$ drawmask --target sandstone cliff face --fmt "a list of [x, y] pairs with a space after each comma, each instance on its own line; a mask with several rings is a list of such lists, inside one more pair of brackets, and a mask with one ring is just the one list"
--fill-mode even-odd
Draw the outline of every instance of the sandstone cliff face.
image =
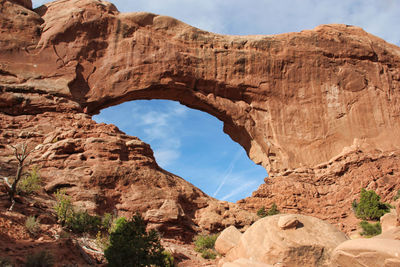
[[[3, 1], [2, 21], [10, 21], [2, 23], [1, 71], [0, 84], [3, 89], [2, 99], [11, 104], [0, 109], [8, 114], [37, 113], [44, 109], [62, 111], [86, 111], [92, 115], [105, 107], [133, 99], [166, 99], [177, 100], [188, 106], [208, 112], [224, 122], [224, 131], [243, 146], [254, 161], [263, 165], [274, 175], [285, 170], [304, 166], [310, 167], [329, 160], [341, 152], [343, 147], [351, 145], [355, 138], [361, 139], [378, 149], [385, 151], [400, 147], [399, 124], [400, 49], [356, 27], [343, 25], [326, 25], [302, 32], [269, 36], [223, 36], [202, 31], [169, 17], [145, 13], [120, 14], [112, 4], [93, 0], [55, 2], [42, 6], [33, 12], [9, 1]], [[24, 27], [16, 27], [15, 23], [24, 23]], [[16, 94], [22, 94], [18, 100]]]
[[[334, 162], [335, 168], [346, 168], [346, 158], [339, 155], [353, 155], [352, 145], [363, 148], [356, 151], [361, 163], [354, 162], [353, 166], [363, 165], [363, 157], [387, 158], [392, 164], [398, 165], [398, 156], [388, 158], [389, 152], [400, 149], [400, 49], [356, 27], [344, 25], [323, 25], [312, 30], [271, 36], [226, 36], [205, 32], [168, 17], [145, 13], [120, 14], [111, 3], [94, 0], [74, 0], [53, 2], [31, 11], [29, 1], [2, 0], [0, 4], [0, 108], [2, 173], [12, 162], [5, 144], [27, 139], [41, 145], [35, 156], [42, 165], [42, 175], [47, 179], [49, 192], [60, 187], [77, 188], [74, 194], [83, 205], [97, 209], [103, 205], [116, 207], [120, 211], [147, 210], [146, 216], [157, 224], [164, 215], [155, 211], [160, 207], [171, 208], [171, 216], [164, 223], [183, 217], [188, 225], [204, 212], [211, 212], [213, 218], [227, 218], [224, 212], [235, 208], [229, 203], [215, 210], [203, 209], [214, 201], [181, 179], [160, 169], [155, 162], [149, 147], [133, 137], [128, 137], [112, 126], [96, 125], [87, 115], [97, 114], [102, 108], [137, 99], [165, 99], [176, 100], [187, 106], [210, 113], [224, 122], [224, 131], [244, 147], [251, 159], [267, 168], [277, 186], [268, 188], [269, 180], [253, 197], [260, 196], [267, 200], [263, 202], [256, 200], [253, 207], [268, 202], [272, 192], [283, 190], [278, 181], [290, 188], [299, 186], [298, 194], [289, 196], [287, 207], [298, 205], [304, 201], [318, 205], [327, 205], [330, 200], [319, 202], [318, 197], [326, 195], [326, 199], [347, 198], [349, 193], [336, 184], [347, 185], [353, 178], [351, 172], [341, 177], [346, 171], [332, 171], [328, 162]], [[330, 212], [321, 206], [309, 211], [329, 217]], [[221, 228], [214, 222], [199, 220], [207, 226]], [[392, 181], [393, 186], [385, 190], [388, 195], [399, 187]], [[245, 221], [231, 216], [230, 221], [240, 225]], [[143, 195], [149, 196], [149, 203], [143, 201]], [[337, 217], [341, 210], [336, 210], [333, 217]], [[366, 185], [376, 178], [366, 179]], [[399, 179], [395, 170], [394, 181]], [[30, 130], [23, 133], [25, 126]]]
[[[239, 211], [232, 203], [220, 202], [208, 196], [185, 180], [162, 169], [156, 164], [151, 147], [135, 137], [125, 135], [112, 125], [98, 124], [87, 115], [82, 113], [60, 113], [46, 112], [35, 115], [8, 116], [0, 115], [3, 127], [0, 131], [0, 163], [1, 175], [11, 176], [15, 174], [16, 164], [12, 151], [8, 146], [26, 142], [35, 150], [30, 157], [33, 165], [39, 166], [41, 176], [46, 184], [44, 189], [49, 195], [60, 189], [64, 189], [73, 199], [76, 207], [101, 214], [108, 212], [129, 217], [139, 211], [152, 226], [163, 232], [165, 236], [180, 237], [189, 240], [199, 230], [220, 231], [228, 225], [243, 227], [252, 223], [256, 218], [245, 211]], [[221, 217], [214, 213], [219, 209], [223, 210]]]

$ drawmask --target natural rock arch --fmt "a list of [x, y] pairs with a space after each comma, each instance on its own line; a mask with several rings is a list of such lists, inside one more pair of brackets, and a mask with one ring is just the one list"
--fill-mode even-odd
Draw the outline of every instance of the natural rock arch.
[[11, 16], [24, 16], [19, 22], [23, 25], [7, 35], [1, 47], [0, 59], [1, 111], [8, 114], [33, 114], [45, 111], [74, 111], [94, 114], [103, 108], [136, 99], [163, 99], [176, 100], [189, 107], [207, 112], [224, 122], [224, 131], [244, 147], [251, 159], [266, 168], [272, 176], [288, 169], [314, 166], [327, 161], [352, 145], [366, 149], [389, 151], [400, 147], [400, 71], [400, 49], [356, 27], [345, 25], [326, 25], [302, 32], [268, 36], [225, 36], [202, 31], [169, 17], [145, 13], [120, 14], [112, 4], [93, 0], [48, 3], [33, 12], [12, 2], [6, 2], [5, 12], [0, 15], [2, 20], [9, 21]]

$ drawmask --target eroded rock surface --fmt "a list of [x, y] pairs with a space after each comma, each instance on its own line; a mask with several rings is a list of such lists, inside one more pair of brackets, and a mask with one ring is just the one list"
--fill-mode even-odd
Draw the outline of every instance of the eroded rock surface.
[[349, 233], [357, 230], [359, 219], [355, 217], [352, 205], [353, 200], [359, 201], [360, 189], [365, 187], [369, 190], [374, 190], [382, 197], [382, 201], [392, 203], [395, 207], [399, 207], [399, 203], [393, 203], [393, 199], [396, 194], [400, 184], [400, 151], [386, 152], [377, 151], [365, 153], [362, 147], [357, 145], [352, 147], [345, 153], [313, 168], [299, 168], [285, 173], [280, 176], [265, 179], [265, 183], [253, 192], [252, 196], [240, 201], [243, 208], [256, 211], [262, 206], [270, 208], [274, 202], [281, 212], [292, 213], [300, 213], [314, 216], [334, 224], [343, 231]]
[[[26, 142], [28, 140], [30, 148], [37, 147], [30, 157], [32, 166], [37, 165], [40, 169], [40, 174], [45, 183], [44, 189], [49, 195], [60, 189], [64, 189], [73, 199], [76, 207], [100, 214], [107, 212], [129, 217], [137, 212], [142, 213], [152, 228], [156, 228], [166, 236], [190, 240], [197, 231], [219, 231], [231, 225], [235, 225], [240, 228], [251, 223], [252, 214], [246, 211], [236, 212], [239, 208], [232, 203], [220, 202], [208, 196], [185, 180], [162, 169], [156, 164], [151, 147], [137, 138], [124, 134], [115, 125], [98, 124], [92, 120], [89, 115], [81, 113], [60, 113], [46, 112], [35, 115], [8, 116], [0, 113], [1, 122], [4, 126], [0, 131], [0, 163], [1, 175], [10, 176], [15, 174], [16, 164], [12, 149], [8, 146]], [[223, 218], [208, 216], [206, 220], [200, 216], [205, 216], [214, 210], [209, 207], [223, 207]], [[52, 207], [51, 201], [47, 206]]]
[[[160, 169], [155, 162], [149, 147], [136, 138], [125, 136], [112, 126], [97, 125], [84, 114], [92, 115], [109, 106], [136, 99], [165, 99], [176, 100], [187, 106], [207, 112], [224, 122], [224, 131], [244, 147], [251, 159], [267, 168], [273, 180], [268, 179], [244, 206], [251, 209], [275, 201], [283, 211], [300, 211], [336, 222], [350, 214], [350, 202], [362, 186], [382, 191], [384, 199], [392, 197], [399, 184], [400, 115], [400, 49], [354, 26], [340, 25], [324, 25], [303, 32], [265, 36], [225, 36], [202, 31], [169, 17], [142, 12], [122, 14], [111, 3], [95, 0], [56, 1], [32, 10], [29, 0], [2, 0], [0, 4], [0, 73], [1, 175], [9, 174], [13, 163], [5, 144], [28, 140], [42, 146], [34, 155], [47, 182], [45, 189], [49, 192], [61, 187], [67, 187], [77, 203], [92, 209], [115, 208], [121, 212], [144, 211], [157, 227], [175, 228], [176, 220], [183, 220], [177, 232], [193, 223], [215, 231], [229, 224], [243, 225], [252, 220], [225, 215], [224, 209], [239, 209], [229, 204], [219, 204], [179, 178]], [[165, 214], [156, 211], [164, 205], [172, 212], [167, 219], [161, 219]], [[23, 131], [30, 127], [40, 127], [35, 131]], [[142, 199], [151, 196], [148, 202]]]
[[122, 14], [110, 3], [96, 0], [77, 0], [52, 2], [32, 11], [9, 0], [1, 2], [7, 13], [1, 13], [2, 46], [0, 50], [2, 99], [1, 111], [10, 114], [33, 114], [44, 110], [71, 111], [84, 111], [93, 114], [106, 107], [130, 100], [155, 98], [176, 100], [190, 107], [208, 112], [224, 122], [224, 131], [245, 148], [251, 159], [267, 168], [272, 175], [299, 167], [311, 167], [327, 161], [342, 152], [343, 148], [352, 144], [356, 138], [363, 140], [375, 149], [387, 151], [400, 147], [400, 92], [400, 48], [367, 33], [358, 27], [342, 25], [325, 25], [303, 32], [268, 36], [225, 36], [202, 31], [169, 17], [142, 12]]

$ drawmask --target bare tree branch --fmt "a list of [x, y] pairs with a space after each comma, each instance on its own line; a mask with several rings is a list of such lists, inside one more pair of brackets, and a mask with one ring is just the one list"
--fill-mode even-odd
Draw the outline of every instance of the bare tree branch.
[[[19, 182], [22, 177], [22, 173], [23, 169], [27, 164], [24, 164], [25, 159], [32, 153], [35, 149], [28, 150], [28, 145], [27, 143], [23, 143], [19, 148], [17, 146], [9, 145], [14, 151], [14, 155], [18, 162], [17, 170], [16, 174], [15, 179], [10, 188], [9, 194], [11, 203], [12, 203], [9, 209], [10, 211], [13, 209], [15, 202], [15, 196], [18, 182]], [[9, 183], [7, 178], [7, 180], [3, 179], [5, 180], [8, 185]]]

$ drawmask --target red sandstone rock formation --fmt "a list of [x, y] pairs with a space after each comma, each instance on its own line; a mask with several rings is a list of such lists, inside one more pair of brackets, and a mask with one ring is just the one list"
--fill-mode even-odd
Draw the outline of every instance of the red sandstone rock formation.
[[[148, 210], [147, 216], [157, 222], [164, 216], [153, 209], [172, 206], [169, 199], [182, 206], [170, 209], [172, 222], [184, 214], [190, 224], [211, 199], [179, 178], [158, 168], [149, 148], [139, 140], [126, 136], [111, 126], [97, 125], [81, 113], [94, 114], [106, 107], [134, 99], [171, 99], [212, 114], [224, 122], [224, 131], [244, 147], [251, 159], [267, 168], [271, 176], [282, 177], [267, 182], [253, 197], [260, 200], [247, 200], [254, 207], [269, 203], [272, 194], [279, 207], [286, 200], [285, 207], [335, 220], [348, 208], [348, 199], [358, 193], [354, 188], [375, 182], [388, 198], [398, 187], [399, 175], [396, 169], [380, 177], [365, 175], [370, 161], [398, 165], [399, 158], [389, 153], [400, 148], [400, 49], [354, 26], [340, 25], [323, 25], [312, 30], [271, 36], [225, 36], [202, 31], [169, 17], [145, 13], [120, 14], [111, 3], [94, 0], [56, 1], [31, 11], [29, 1], [1, 0], [0, 5], [0, 105], [2, 149], [7, 142], [15, 143], [23, 136], [42, 144], [39, 158], [49, 191], [61, 186], [80, 189], [74, 192], [77, 201], [99, 208], [104, 201], [122, 211]], [[47, 123], [47, 127], [28, 136], [23, 133], [24, 126], [34, 128]], [[4, 166], [11, 162], [3, 148], [1, 161]], [[143, 190], [153, 191], [156, 186], [159, 193], [137, 193]], [[364, 173], [361, 180], [352, 172]], [[223, 218], [220, 212], [212, 212], [217, 218]], [[230, 217], [240, 225], [244, 221]], [[52, 135], [61, 139], [46, 140]], [[125, 184], [122, 177], [129, 177], [129, 182]], [[203, 222], [211, 227], [216, 222]], [[141, 198], [149, 196], [149, 204]], [[55, 126], [62, 127], [58, 133]], [[167, 192], [164, 187], [174, 189]]]

